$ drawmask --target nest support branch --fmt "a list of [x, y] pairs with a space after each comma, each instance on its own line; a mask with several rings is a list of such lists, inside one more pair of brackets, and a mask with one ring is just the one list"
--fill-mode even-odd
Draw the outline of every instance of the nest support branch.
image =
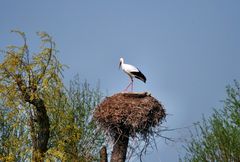
[[123, 130], [122, 134], [116, 134], [113, 140], [114, 140], [114, 144], [112, 153], [111, 160], [110, 162], [125, 162], [126, 158], [127, 151], [129, 140], [129, 131], [130, 130], [127, 129]]

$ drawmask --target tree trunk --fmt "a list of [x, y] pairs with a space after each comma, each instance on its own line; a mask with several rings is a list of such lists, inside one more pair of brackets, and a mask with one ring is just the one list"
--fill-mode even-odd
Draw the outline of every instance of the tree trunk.
[[125, 162], [126, 158], [127, 151], [129, 139], [129, 130], [124, 130], [123, 128], [123, 133], [119, 135], [119, 134], [116, 135], [114, 139], [115, 146], [114, 144], [112, 154], [111, 158], [111, 162]]
[[34, 106], [37, 109], [34, 111], [34, 115], [30, 117], [30, 122], [31, 134], [33, 149], [32, 157], [32, 161], [37, 162], [43, 162], [44, 160], [44, 155], [47, 150], [47, 146], [49, 138], [50, 130], [49, 131], [50, 125], [49, 120], [46, 109], [43, 99], [39, 98], [31, 99], [31, 93], [35, 93], [36, 89], [35, 87], [28, 87], [25, 85], [21, 75], [17, 75], [16, 77], [16, 81], [17, 85], [23, 96], [24, 100]]
[[42, 99], [35, 99], [30, 102], [30, 103], [34, 105], [36, 108], [35, 115], [33, 120], [35, 121], [36, 125], [36, 127], [35, 128], [33, 123], [32, 127], [33, 125], [33, 128], [30, 128], [35, 132], [31, 132], [33, 133], [32, 137], [33, 149], [32, 161], [37, 162], [43, 162], [44, 160], [44, 155], [47, 150], [47, 145], [48, 143], [50, 130], [48, 129], [50, 128], [49, 117], [48, 119], [46, 108]]

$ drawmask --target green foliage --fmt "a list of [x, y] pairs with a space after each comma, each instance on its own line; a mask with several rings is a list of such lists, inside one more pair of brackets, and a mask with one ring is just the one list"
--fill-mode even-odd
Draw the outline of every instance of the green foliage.
[[92, 120], [92, 114], [93, 110], [100, 101], [102, 95], [98, 88], [91, 88], [87, 82], [81, 83], [77, 75], [74, 80], [70, 82], [70, 87], [62, 95], [56, 103], [52, 102], [57, 109], [52, 109], [50, 113], [49, 111], [51, 123], [51, 136], [49, 144], [51, 149], [46, 153], [48, 154], [47, 159], [51, 159], [55, 158], [64, 161], [89, 161], [97, 161], [100, 148], [104, 140], [101, 132], [96, 129], [96, 125]]
[[224, 100], [224, 105], [223, 109], [217, 110], [215, 109], [213, 114], [207, 121], [204, 117], [202, 124], [198, 123], [195, 128], [196, 136], [192, 131], [192, 139], [185, 148], [186, 148], [187, 153], [184, 158], [184, 161], [191, 161], [195, 162], [204, 161], [209, 161], [216, 162], [214, 161], [236, 162], [240, 161], [240, 84], [236, 80], [234, 86], [227, 86], [227, 97], [225, 101]]
[[21, 161], [19, 160], [25, 161], [25, 160], [30, 158], [29, 154], [31, 153], [30, 147], [31, 149], [30, 142], [28, 135], [29, 131], [26, 128], [27, 125], [26, 114], [24, 113], [22, 108], [19, 108], [19, 111], [17, 111], [11, 110], [7, 108], [1, 107], [0, 110], [0, 161]]

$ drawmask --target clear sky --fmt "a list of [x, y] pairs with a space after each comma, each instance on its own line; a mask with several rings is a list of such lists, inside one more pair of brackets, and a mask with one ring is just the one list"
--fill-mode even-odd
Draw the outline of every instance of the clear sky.
[[[101, 89], [109, 95], [122, 91], [127, 85], [129, 80], [125, 74], [118, 70], [119, 57], [124, 57], [126, 62], [136, 66], [147, 76], [147, 83], [136, 81], [134, 91], [148, 91], [165, 105], [168, 116], [165, 125], [171, 128], [176, 128], [188, 126], [202, 118], [202, 113], [208, 116], [213, 112], [212, 107], [218, 107], [222, 105], [219, 101], [225, 98], [225, 85], [232, 83], [233, 79], [240, 79], [240, 0], [234, 0], [147, 0], [75, 0], [43, 0], [39, 1], [25, 0], [1, 0], [0, 5], [0, 48], [2, 49], [7, 45], [22, 42], [17, 36], [8, 32], [14, 28], [26, 32], [32, 52], [36, 52], [39, 45], [39, 40], [35, 33], [39, 31], [45, 31], [52, 35], [60, 52], [58, 56], [63, 63], [71, 67], [64, 72], [66, 84], [77, 72], [82, 80], [86, 79], [94, 86], [99, 79], [101, 83]], [[175, 138], [177, 142], [166, 144], [163, 139], [158, 139], [158, 149], [151, 152], [144, 158], [144, 162], [170, 162], [178, 161], [178, 156], [184, 155], [181, 138], [188, 136], [186, 128], [178, 131], [168, 132], [163, 135]]]

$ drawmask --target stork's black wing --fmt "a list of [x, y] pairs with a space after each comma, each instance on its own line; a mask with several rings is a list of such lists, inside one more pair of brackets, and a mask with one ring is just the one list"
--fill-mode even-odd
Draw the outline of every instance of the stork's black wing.
[[146, 78], [143, 73], [139, 70], [138, 72], [131, 72], [132, 75], [136, 78], [142, 80], [145, 84], [146, 82]]

